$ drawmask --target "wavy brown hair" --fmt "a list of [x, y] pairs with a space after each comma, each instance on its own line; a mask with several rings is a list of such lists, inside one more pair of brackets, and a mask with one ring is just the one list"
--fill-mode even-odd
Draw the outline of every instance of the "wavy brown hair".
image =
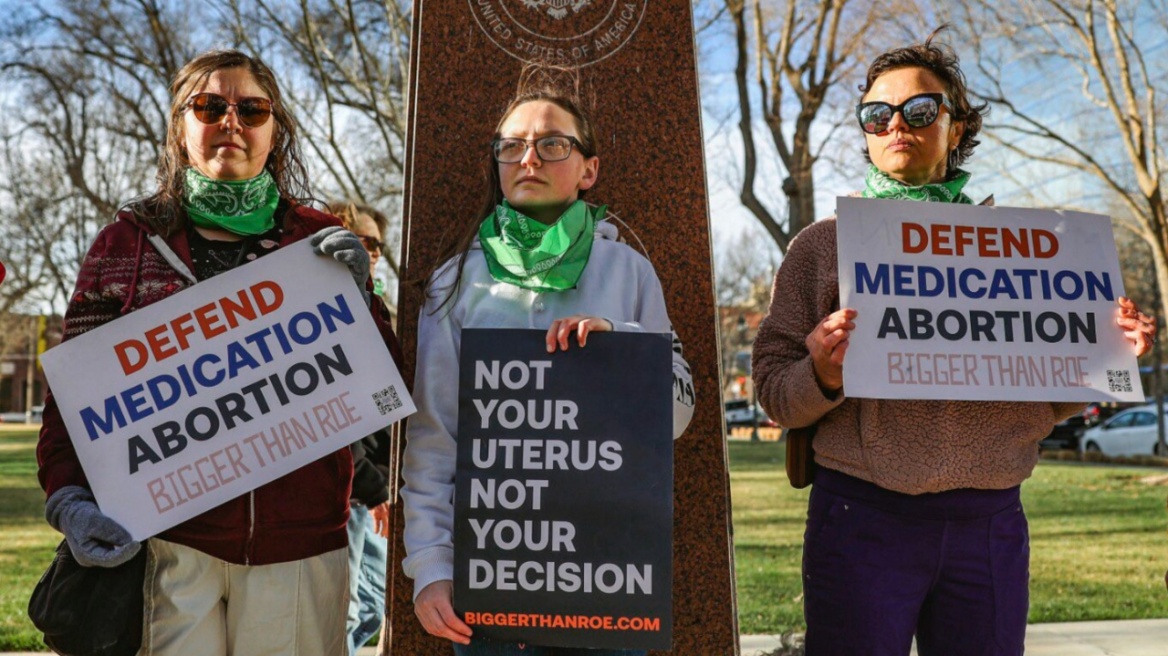
[[271, 69], [260, 59], [237, 50], [212, 50], [198, 55], [184, 65], [170, 85], [171, 100], [165, 146], [160, 156], [157, 174], [158, 188], [154, 193], [132, 204], [136, 218], [157, 232], [166, 235], [186, 227], [187, 219], [182, 209], [185, 170], [191, 165], [186, 151], [183, 114], [187, 100], [201, 89], [212, 74], [220, 70], [240, 68], [247, 71], [272, 102], [272, 118], [276, 123], [273, 135], [273, 146], [263, 167], [273, 176], [282, 201], [297, 204], [311, 202], [307, 171], [303, 163], [298, 144], [296, 124], [283, 103], [279, 86]]
[[[945, 86], [945, 97], [949, 101], [953, 120], [964, 123], [964, 131], [955, 150], [950, 152], [947, 162], [947, 175], [952, 176], [957, 168], [966, 161], [980, 142], [976, 137], [981, 129], [984, 116], [990, 111], [987, 103], [976, 105], [971, 102], [965, 77], [959, 65], [959, 59], [951, 47], [942, 43], [934, 43], [934, 39], [950, 26], [942, 25], [933, 31], [922, 43], [887, 51], [877, 57], [868, 68], [865, 83], [859, 86], [862, 96], [868, 92], [877, 78], [885, 73], [902, 68], [922, 68], [934, 74]], [[870, 154], [865, 146], [863, 153], [866, 160], [871, 163]]]
[[[594, 102], [591, 98], [586, 99], [578, 69], [547, 64], [532, 64], [525, 67], [521, 73], [516, 94], [503, 111], [496, 125], [492, 138], [498, 138], [503, 124], [516, 108], [528, 102], [545, 101], [556, 105], [573, 116], [582, 155], [586, 157], [598, 156], [599, 140], [591, 115]], [[485, 191], [483, 203], [474, 221], [469, 223], [456, 238], [445, 243], [434, 265], [412, 283], [421, 288], [426, 299], [446, 292], [446, 296], [436, 309], [440, 309], [456, 295], [469, 252], [482, 222], [504, 199], [498, 165], [489, 153], [485, 159]], [[457, 259], [454, 283], [447, 288], [435, 289], [434, 273], [452, 259]], [[578, 197], [583, 197], [585, 190], [581, 190]]]

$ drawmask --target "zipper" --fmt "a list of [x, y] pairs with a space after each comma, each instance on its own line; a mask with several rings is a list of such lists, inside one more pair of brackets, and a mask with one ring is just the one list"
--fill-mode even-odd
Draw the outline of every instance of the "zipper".
[[244, 562], [245, 565], [250, 565], [250, 557], [253, 551], [255, 523], [255, 490], [249, 492], [249, 515], [247, 540], [245, 545]]

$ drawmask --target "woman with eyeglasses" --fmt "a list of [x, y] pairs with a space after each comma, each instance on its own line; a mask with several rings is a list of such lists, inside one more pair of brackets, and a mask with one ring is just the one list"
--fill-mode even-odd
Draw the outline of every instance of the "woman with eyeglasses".
[[[792, 243], [776, 277], [770, 311], [760, 327], [753, 354], [755, 382], [763, 408], [784, 427], [817, 427], [813, 443], [816, 464], [804, 539], [803, 582], [807, 656], [908, 656], [915, 635], [920, 656], [1022, 655], [1028, 608], [1028, 527], [1020, 501], [1020, 485], [1037, 465], [1038, 443], [1057, 422], [1080, 411], [1082, 403], [919, 401], [848, 398], [841, 374], [851, 329], [865, 318], [839, 304], [835, 221], [831, 219], [810, 225]], [[883, 53], [869, 67], [857, 112], [869, 162], [863, 197], [943, 203], [972, 203], [963, 190], [971, 175], [958, 167], [974, 152], [985, 106], [970, 103], [964, 78], [952, 49], [932, 42], [936, 32], [926, 42]], [[1117, 322], [1140, 355], [1150, 348], [1156, 325], [1127, 299], [1121, 299]]]
[[[424, 285], [425, 299], [418, 324], [418, 357], [414, 399], [419, 411], [408, 421], [403, 466], [405, 573], [415, 581], [414, 611], [427, 633], [450, 640], [458, 656], [637, 655], [643, 651], [564, 649], [493, 641], [476, 637], [452, 608], [454, 493], [458, 413], [459, 345], [463, 328], [534, 328], [544, 330], [547, 353], [585, 347], [590, 333], [610, 331], [672, 333], [661, 286], [649, 260], [616, 239], [618, 229], [605, 219], [605, 207], [587, 204], [580, 197], [597, 182], [600, 165], [595, 128], [577, 94], [560, 89], [553, 72], [535, 67], [524, 70], [518, 93], [500, 117], [491, 143], [484, 208], [468, 223], [462, 238], [447, 249]], [[690, 373], [674, 333], [672, 372], [675, 394], [673, 410], [674, 438], [682, 433], [693, 415], [693, 393]]]
[[[359, 240], [341, 227], [338, 219], [308, 207], [309, 190], [296, 139], [295, 124], [283, 104], [273, 72], [260, 60], [237, 51], [213, 51], [196, 56], [181, 69], [172, 84], [167, 139], [159, 164], [157, 192], [123, 207], [114, 222], [101, 231], [86, 256], [65, 316], [64, 339], [69, 339], [294, 242], [309, 238], [317, 253], [343, 261], [367, 299], [369, 259]], [[141, 655], [208, 656], [266, 654], [314, 656], [346, 654], [347, 518], [353, 462], [347, 447], [176, 526], [149, 540]], [[78, 562], [85, 566], [114, 567], [133, 558], [142, 546], [97, 507], [52, 395], [48, 397], [37, 451], [40, 481], [47, 493], [46, 518], [62, 533]], [[373, 302], [370, 311], [395, 359], [401, 358], [384, 305]]]

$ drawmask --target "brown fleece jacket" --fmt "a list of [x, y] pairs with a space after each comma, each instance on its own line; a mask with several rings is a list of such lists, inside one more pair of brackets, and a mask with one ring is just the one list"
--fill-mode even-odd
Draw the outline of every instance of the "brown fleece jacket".
[[754, 381], [762, 407], [782, 426], [797, 428], [818, 424], [813, 444], [818, 464], [899, 492], [911, 494], [930, 493], [960, 488], [1003, 489], [1018, 485], [1030, 475], [1038, 460], [1038, 443], [1056, 423], [1083, 409], [1084, 403], [933, 401], [847, 398], [846, 387], [833, 398], [826, 397], [816, 381], [805, 339], [824, 317], [839, 308], [836, 223], [834, 218], [812, 224], [793, 240], [777, 274], [768, 315], [761, 324], [753, 352]]

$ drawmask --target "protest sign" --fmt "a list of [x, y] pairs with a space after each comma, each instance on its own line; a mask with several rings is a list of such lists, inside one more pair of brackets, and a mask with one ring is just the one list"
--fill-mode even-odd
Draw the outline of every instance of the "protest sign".
[[669, 649], [671, 644], [672, 522], [672, 391], [670, 335], [594, 332], [585, 347], [547, 354], [542, 330], [465, 330], [461, 340], [454, 546], [455, 555], [454, 606], [478, 635], [548, 646]]
[[849, 198], [838, 198], [837, 230], [841, 307], [854, 308], [858, 314], [844, 361], [844, 390], [850, 398], [1030, 401], [1142, 401], [1144, 396], [1132, 347], [1116, 324], [1118, 297], [1124, 293], [1109, 217], [1077, 212]]
[[285, 247], [254, 262], [222, 274], [46, 351], [42, 360], [68, 432], [102, 511], [126, 527], [136, 540], [146, 538], [275, 479], [410, 414], [415, 408], [348, 269], [331, 259], [314, 255], [306, 240]]

